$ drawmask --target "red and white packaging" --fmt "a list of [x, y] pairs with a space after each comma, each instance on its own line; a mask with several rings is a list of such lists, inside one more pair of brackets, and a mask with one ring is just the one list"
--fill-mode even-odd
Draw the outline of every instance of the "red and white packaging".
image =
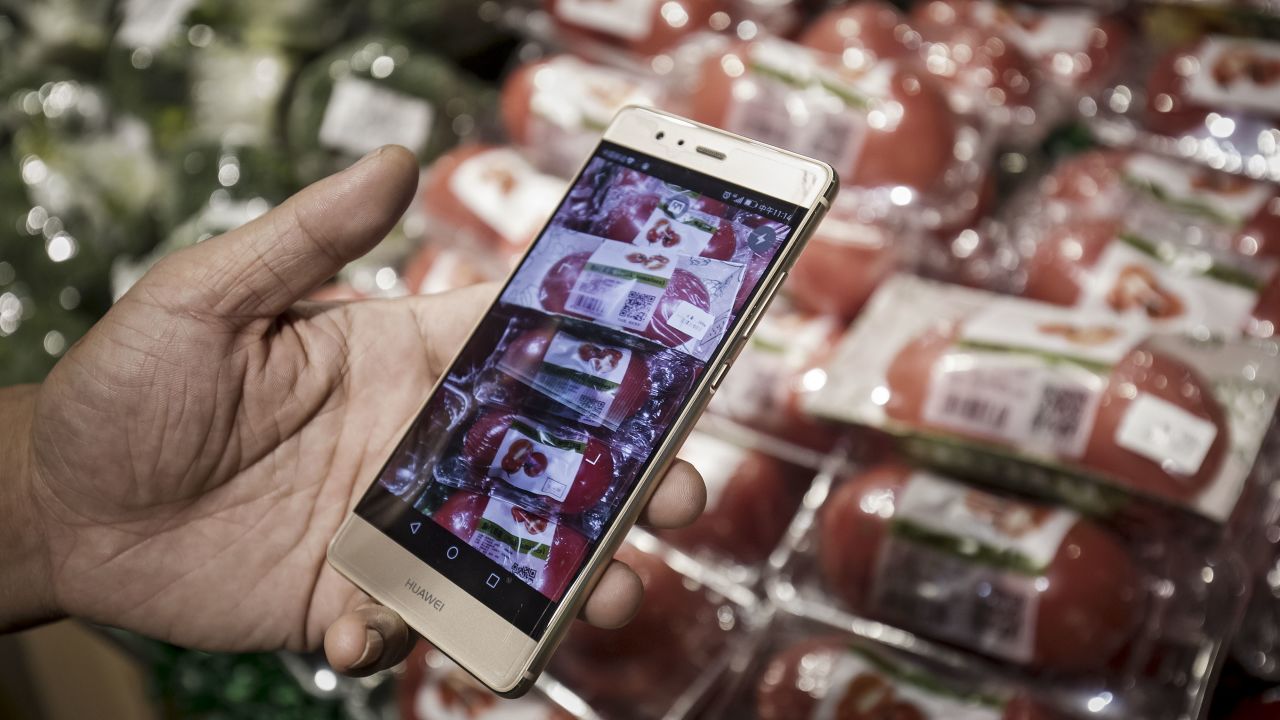
[[574, 530], [498, 498], [457, 489], [432, 515], [433, 520], [549, 598], [558, 600], [574, 577], [588, 550], [586, 538]]
[[510, 74], [503, 84], [501, 100], [502, 118], [510, 138], [534, 164], [548, 172], [568, 178], [588, 157], [616, 112], [628, 105], [663, 107], [667, 105], [667, 92], [655, 78], [613, 67], [588, 62], [571, 55], [561, 54], [527, 63]]
[[540, 172], [511, 147], [473, 144], [454, 149], [437, 159], [427, 171], [422, 181], [419, 202], [424, 221], [424, 233], [433, 238], [445, 237], [451, 243], [462, 247], [477, 246], [490, 250], [511, 263], [520, 255], [555, 211], [565, 189], [565, 182]]
[[[1231, 517], [1246, 487], [1275, 409], [1280, 370], [1265, 348], [1242, 342], [1202, 342], [1186, 336], [1155, 333], [1110, 314], [1094, 314], [901, 276], [884, 285], [833, 354], [826, 390], [809, 398], [808, 409], [820, 417], [875, 427], [902, 438], [904, 450], [965, 475], [980, 470], [990, 479], [1101, 512], [1115, 511], [1138, 497], [1156, 498], [1221, 524]], [[1025, 465], [1041, 468], [1037, 473], [1024, 472]], [[839, 368], [860, 368], [858, 373], [839, 372]]]
[[1280, 42], [1261, 38], [1208, 34], [1182, 45], [1149, 53], [1132, 71], [1100, 95], [1094, 131], [1109, 144], [1137, 144], [1169, 155], [1184, 157], [1220, 170], [1280, 182], [1280, 153], [1273, 135], [1280, 112]]
[[703, 514], [690, 526], [682, 529], [657, 531], [657, 536], [678, 549], [713, 559], [725, 559], [744, 565], [755, 565], [763, 562], [781, 539], [808, 486], [813, 472], [776, 458], [757, 448], [741, 447], [709, 433], [694, 430], [679, 451], [679, 457], [691, 463], [701, 474], [706, 485], [707, 499]]
[[[495, 486], [496, 491], [515, 492], [514, 500], [527, 509], [556, 517], [583, 512], [601, 502], [611, 488], [615, 479], [613, 450], [603, 441], [591, 433], [570, 424], [536, 420], [518, 412], [490, 409], [479, 414], [464, 436], [460, 457], [467, 464], [469, 479], [485, 487]], [[462, 479], [438, 477], [439, 479], [466, 482]]]
[[1163, 214], [1132, 208], [1124, 218], [1069, 222], [1046, 228], [1026, 268], [1024, 296], [1093, 313], [1112, 313], [1166, 332], [1197, 332], [1231, 336], [1242, 332], [1269, 338], [1280, 325], [1280, 260], [1242, 256], [1230, 250], [1191, 246], [1185, 242], [1186, 229]]
[[1071, 511], [1033, 504], [979, 490], [942, 476], [900, 465], [886, 465], [863, 471], [832, 490], [819, 516], [819, 560], [826, 587], [858, 614], [1009, 662], [1074, 672], [1102, 669], [1134, 635], [1144, 605], [1140, 574], [1120, 537]]
[[729, 27], [726, 0], [551, 0], [545, 0], [545, 8], [563, 39], [579, 52], [598, 55], [601, 47], [639, 57], [649, 57], [670, 49], [692, 34]]
[[916, 255], [920, 241], [920, 233], [912, 228], [900, 228], [880, 220], [863, 221], [858, 218], [850, 203], [837, 200], [835, 205], [815, 231], [791, 270], [783, 290], [796, 306], [808, 312], [826, 314], [846, 321], [855, 317], [876, 288], [891, 275], [906, 264], [906, 259]]
[[550, 227], [528, 258], [520, 274], [513, 278], [500, 299], [504, 303], [594, 322], [639, 336], [705, 361], [711, 355], [726, 329], [746, 269], [743, 264], [680, 254], [666, 249], [648, 249], [628, 243], [608, 240], [559, 227]]
[[908, 217], [924, 206], [944, 216], [935, 223], [943, 225], [952, 213], [953, 195], [980, 180], [985, 149], [975, 131], [949, 109], [945, 96], [928, 78], [895, 60], [849, 66], [837, 55], [829, 55], [783, 40], [768, 37], [732, 46], [726, 53], [711, 55], [701, 63], [697, 93], [689, 101], [692, 118], [824, 160], [838, 170], [844, 186], [842, 197], [853, 193], [865, 208], [879, 207], [879, 213]]
[[623, 628], [608, 630], [577, 623], [547, 667], [550, 674], [590, 705], [601, 717], [647, 720], [683, 716], [704, 701], [707, 687], [724, 669], [753, 617], [754, 609], [729, 600], [709, 586], [672, 568], [660, 557], [625, 544], [616, 555], [639, 575], [645, 590], [645, 600], [635, 617]]
[[1038, 182], [1036, 198], [1047, 206], [1028, 211], [1045, 215], [1054, 223], [1069, 219], [1117, 217], [1129, 213], [1139, 206], [1166, 217], [1196, 236], [1193, 244], [1232, 251], [1243, 257], [1280, 258], [1280, 185], [1211, 169], [1186, 161], [1141, 151], [1100, 150], [1086, 152], [1060, 162]]

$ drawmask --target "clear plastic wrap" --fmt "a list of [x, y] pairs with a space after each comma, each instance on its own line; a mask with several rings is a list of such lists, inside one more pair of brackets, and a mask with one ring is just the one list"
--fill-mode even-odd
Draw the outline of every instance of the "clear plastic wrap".
[[726, 52], [711, 53], [702, 61], [688, 103], [691, 118], [821, 159], [834, 166], [843, 181], [839, 202], [856, 209], [848, 213], [864, 223], [886, 218], [926, 227], [942, 227], [967, 214], [977, 203], [974, 187], [981, 187], [991, 147], [976, 125], [951, 111], [943, 92], [927, 75], [893, 59], [875, 63], [865, 56], [825, 54], [785, 40], [767, 37], [731, 45]]
[[[1254, 465], [1274, 414], [1280, 377], [1275, 347], [1238, 342], [1206, 342], [1183, 336], [1157, 334], [1109, 314], [1088, 313], [900, 276], [884, 287], [835, 352], [827, 388], [807, 405], [818, 416], [880, 428], [902, 439], [904, 448], [933, 463], [1066, 501], [1099, 512], [1124, 509], [1142, 513], [1135, 495], [1158, 500], [1220, 524], [1231, 518], [1250, 487], [1271, 478], [1253, 478]], [[859, 367], [857, 375], [834, 372], [839, 367]]]
[[1192, 159], [1211, 167], [1255, 178], [1280, 180], [1280, 147], [1277, 143], [1277, 120], [1280, 116], [1280, 42], [1253, 34], [1265, 31], [1265, 24], [1245, 13], [1208, 22], [1189, 11], [1167, 18], [1148, 10], [1150, 46], [1122, 78], [1099, 95], [1093, 122], [1094, 129], [1107, 143], [1119, 145], [1135, 144], [1161, 153]]
[[1196, 548], [1176, 537], [1156, 537], [1139, 532], [1123, 518], [1113, 522], [975, 487], [897, 463], [868, 467], [832, 464], [816, 480], [783, 545], [770, 561], [778, 572], [767, 581], [771, 600], [788, 615], [907, 653], [942, 672], [965, 678], [975, 688], [1002, 688], [1000, 709], [1009, 713], [1013, 697], [1032, 704], [1043, 714], [1028, 717], [1145, 719], [1201, 717], [1218, 667], [1247, 600], [1248, 574], [1244, 557], [1223, 542]]
[[573, 628], [548, 667], [550, 676], [588, 704], [595, 715], [613, 720], [679, 720], [696, 716], [709, 699], [710, 691], [741, 652], [751, 630], [765, 619], [757, 596], [680, 557], [667, 555], [641, 535], [634, 540], [646, 549], [625, 545], [617, 556], [636, 571], [645, 587], [645, 601], [634, 620], [619, 630], [605, 630], [580, 623]]
[[1092, 151], [1067, 159], [1041, 178], [1035, 189], [1005, 209], [1015, 251], [1022, 257], [1011, 288], [1030, 298], [1091, 312], [1112, 313], [1162, 331], [1271, 337], [1280, 323], [1280, 258], [1275, 247], [1280, 236], [1280, 203], [1277, 186], [1140, 151]]

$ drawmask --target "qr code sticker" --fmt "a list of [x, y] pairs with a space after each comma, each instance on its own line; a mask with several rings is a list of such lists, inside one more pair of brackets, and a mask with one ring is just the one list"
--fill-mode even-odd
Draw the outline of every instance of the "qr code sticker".
[[642, 325], [648, 322], [652, 310], [659, 296], [634, 292], [630, 292], [618, 314], [620, 321], [625, 325]]
[[1057, 386], [1046, 384], [1043, 389], [1037, 409], [1032, 422], [1032, 434], [1047, 434], [1055, 443], [1069, 443], [1080, 433], [1090, 401], [1091, 394], [1086, 388]]

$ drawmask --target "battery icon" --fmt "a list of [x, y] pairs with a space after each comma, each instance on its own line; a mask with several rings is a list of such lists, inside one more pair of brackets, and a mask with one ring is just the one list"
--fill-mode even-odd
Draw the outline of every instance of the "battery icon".
[[749, 199], [745, 199], [743, 202], [744, 205], [749, 208], [754, 208], [756, 205], [756, 201]]

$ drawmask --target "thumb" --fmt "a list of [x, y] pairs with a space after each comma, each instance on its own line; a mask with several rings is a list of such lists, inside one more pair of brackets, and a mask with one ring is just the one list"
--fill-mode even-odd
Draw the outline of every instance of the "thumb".
[[172, 309], [202, 319], [226, 322], [238, 327], [259, 319], [273, 319], [339, 271], [347, 263], [369, 251], [394, 227], [412, 198], [418, 178], [416, 159], [407, 149], [397, 146], [386, 146], [367, 155], [347, 169], [307, 187], [270, 212], [240, 228], [170, 256], [139, 282], [148, 294], [161, 296]]

